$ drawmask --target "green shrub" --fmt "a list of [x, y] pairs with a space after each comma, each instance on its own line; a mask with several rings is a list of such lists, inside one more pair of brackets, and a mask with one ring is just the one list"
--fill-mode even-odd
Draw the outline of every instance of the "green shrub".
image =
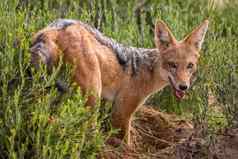
[[[210, 21], [209, 31], [203, 46], [197, 78], [186, 99], [181, 102], [177, 102], [168, 88], [154, 96], [149, 102], [159, 106], [163, 111], [174, 112], [188, 116], [192, 114], [194, 119], [201, 122], [208, 122], [211, 127], [220, 127], [212, 121], [221, 121], [223, 126], [237, 120], [237, 89], [236, 85], [237, 81], [238, 45], [238, 39], [237, 4], [232, 3], [221, 9], [214, 9], [207, 0], [149, 0], [141, 9], [138, 15], [134, 13], [138, 1], [118, 1], [110, 0], [80, 1], [58, 0], [7, 0], [0, 2], [0, 124], [0, 158], [79, 158], [95, 158], [96, 154], [102, 147], [105, 139], [109, 133], [102, 132], [101, 126], [108, 117], [108, 113], [99, 113], [98, 106], [90, 111], [82, 106], [85, 101], [76, 87], [71, 87], [66, 94], [62, 95], [54, 86], [57, 79], [62, 80], [70, 86], [69, 71], [61, 72], [60, 67], [56, 68], [55, 75], [46, 75], [45, 67], [36, 72], [29, 68], [29, 49], [31, 37], [35, 32], [44, 27], [56, 18], [66, 18], [79, 19], [97, 27], [107, 35], [125, 44], [130, 45], [149, 48], [154, 47], [153, 34], [153, 24], [158, 17], [168, 23], [176, 37], [180, 39], [207, 17]], [[215, 97], [218, 107], [224, 108], [222, 112], [215, 114], [209, 105], [208, 100], [210, 92]]]

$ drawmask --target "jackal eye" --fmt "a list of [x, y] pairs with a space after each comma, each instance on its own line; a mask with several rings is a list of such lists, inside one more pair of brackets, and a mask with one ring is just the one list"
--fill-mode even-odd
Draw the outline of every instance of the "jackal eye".
[[193, 63], [189, 63], [187, 66], [187, 69], [192, 69], [194, 65]]
[[169, 67], [175, 69], [177, 68], [177, 64], [173, 62], [168, 62]]

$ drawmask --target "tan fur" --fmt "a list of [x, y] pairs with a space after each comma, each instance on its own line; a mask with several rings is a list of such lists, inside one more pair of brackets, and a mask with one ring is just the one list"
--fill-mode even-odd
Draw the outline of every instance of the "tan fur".
[[[178, 42], [172, 35], [167, 26], [161, 21], [159, 21], [156, 26], [155, 33], [155, 41], [158, 51], [158, 59], [152, 66], [154, 71], [150, 71], [142, 66], [140, 73], [136, 76], [131, 76], [131, 71], [124, 71], [113, 51], [113, 50], [97, 41], [93, 35], [80, 24], [71, 25], [63, 29], [54, 29], [48, 28], [44, 29], [37, 34], [33, 40], [33, 44], [35, 42], [38, 35], [43, 33], [44, 35], [46, 45], [50, 48], [54, 63], [57, 63], [58, 58], [62, 53], [64, 61], [74, 65], [73, 76], [74, 81], [80, 86], [83, 93], [90, 91], [95, 93], [88, 98], [87, 105], [91, 106], [95, 104], [96, 98], [101, 97], [113, 102], [112, 119], [112, 125], [116, 128], [120, 128], [121, 130], [118, 136], [122, 138], [125, 137], [126, 141], [130, 144], [130, 127], [131, 117], [139, 105], [140, 105], [152, 94], [160, 90], [169, 84], [168, 76], [171, 76], [175, 85], [182, 82], [187, 83], [189, 82], [192, 74], [196, 69], [196, 65], [199, 56], [198, 52], [200, 48], [197, 48], [193, 42], [201, 36], [204, 37], [204, 33], [196, 33], [194, 32], [183, 41]], [[178, 66], [178, 70], [172, 73], [168, 62], [175, 62]], [[189, 73], [186, 68], [191, 61], [194, 65], [194, 67]], [[207, 20], [196, 30], [198, 30], [208, 24]], [[161, 38], [160, 32], [163, 34]]]

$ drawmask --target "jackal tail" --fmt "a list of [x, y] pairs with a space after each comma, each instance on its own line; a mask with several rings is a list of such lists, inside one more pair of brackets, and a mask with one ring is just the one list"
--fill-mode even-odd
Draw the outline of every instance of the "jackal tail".
[[58, 19], [50, 24], [44, 29], [40, 31], [33, 37], [32, 44], [30, 48], [30, 51], [32, 55], [31, 58], [31, 62], [37, 69], [39, 66], [39, 62], [40, 60], [49, 67], [50, 67], [56, 62], [58, 57], [57, 55], [60, 50], [59, 49], [56, 43], [57, 38], [59, 31], [71, 25], [75, 24], [79, 23], [78, 22], [74, 20], [64, 19]]

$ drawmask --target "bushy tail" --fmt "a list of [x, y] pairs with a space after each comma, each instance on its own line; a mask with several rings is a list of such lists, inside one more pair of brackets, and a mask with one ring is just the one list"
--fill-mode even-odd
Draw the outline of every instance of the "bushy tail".
[[31, 63], [37, 68], [39, 65], [40, 60], [50, 68], [58, 59], [60, 52], [60, 51], [56, 43], [57, 37], [59, 33], [60, 30], [64, 29], [69, 26], [75, 24], [77, 24], [77, 21], [73, 20], [65, 19], [59, 19], [53, 22], [48, 26], [44, 29], [40, 31], [33, 37], [32, 44], [30, 48], [31, 56]]

